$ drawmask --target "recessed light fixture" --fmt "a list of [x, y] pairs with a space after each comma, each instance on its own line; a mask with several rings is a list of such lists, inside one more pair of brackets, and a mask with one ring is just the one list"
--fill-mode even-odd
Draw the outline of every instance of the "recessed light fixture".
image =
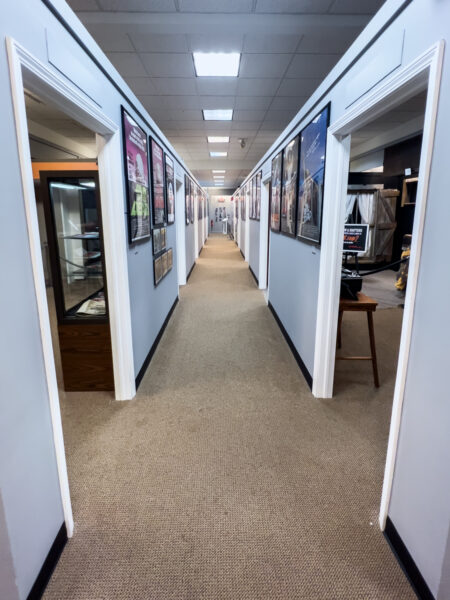
[[208, 139], [208, 143], [229, 143], [230, 138], [228, 137], [230, 136], [208, 136], [207, 139]]
[[239, 72], [240, 57], [240, 53], [236, 52], [226, 53], [214, 53], [194, 52], [193, 55], [196, 76], [201, 77], [205, 76], [222, 77], [237, 77]]
[[214, 174], [220, 173], [224, 173], [227, 171], [225, 170], [212, 170], [213, 175]]
[[210, 156], [213, 157], [227, 157], [227, 152], [210, 152]]
[[214, 110], [208, 109], [203, 109], [203, 116], [204, 120], [230, 121], [232, 120], [233, 116], [233, 109], [218, 109]]
[[213, 175], [214, 180], [215, 179], [218, 179], [223, 180], [225, 176], [223, 175]]

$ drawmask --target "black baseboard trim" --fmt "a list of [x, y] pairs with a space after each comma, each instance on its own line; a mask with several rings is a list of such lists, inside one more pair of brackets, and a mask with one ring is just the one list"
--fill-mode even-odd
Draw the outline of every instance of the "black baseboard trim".
[[41, 569], [27, 597], [27, 600], [40, 600], [42, 597], [57, 564], [68, 539], [66, 527], [64, 522], [59, 530]]
[[245, 256], [241, 249], [239, 249], [241, 254], [245, 261]]
[[168, 313], [164, 322], [141, 368], [135, 380], [136, 384], [136, 390], [137, 390], [142, 380], [149, 365], [158, 345], [165, 330], [175, 308], [178, 302], [179, 298], [177, 297]]
[[199, 251], [199, 256], [200, 256], [204, 246], [202, 246]]
[[257, 277], [252, 269], [250, 265], [249, 264], [249, 268], [250, 272], [252, 275], [258, 287], [259, 287], [259, 281]]
[[272, 313], [280, 329], [290, 348], [309, 387], [312, 389], [312, 385], [313, 379], [297, 350], [285, 328], [277, 314], [273, 306], [269, 300], [268, 306]]
[[196, 263], [194, 262], [188, 274], [186, 279], [186, 283], [187, 283], [192, 273], [194, 268], [196, 265]]
[[415, 562], [404, 543], [396, 529], [390, 518], [388, 516], [386, 523], [384, 534], [390, 547], [397, 559], [415, 592], [420, 600], [436, 600], [419, 570]]

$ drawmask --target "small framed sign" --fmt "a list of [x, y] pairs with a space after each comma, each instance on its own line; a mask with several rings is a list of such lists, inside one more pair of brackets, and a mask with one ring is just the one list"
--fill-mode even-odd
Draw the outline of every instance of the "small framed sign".
[[368, 240], [368, 224], [347, 224], [344, 228], [344, 237], [343, 248], [344, 252], [349, 252], [353, 253], [366, 252]]

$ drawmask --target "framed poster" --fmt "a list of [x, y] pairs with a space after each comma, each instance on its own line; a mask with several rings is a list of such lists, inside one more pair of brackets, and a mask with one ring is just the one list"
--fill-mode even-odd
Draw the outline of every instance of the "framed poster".
[[166, 222], [165, 191], [164, 184], [164, 174], [163, 151], [154, 139], [151, 139], [151, 158], [152, 202], [153, 223], [155, 226], [162, 225]]
[[283, 150], [283, 165], [281, 211], [281, 233], [294, 237], [296, 232], [297, 191], [298, 181], [298, 169], [299, 139], [297, 135]]
[[240, 191], [238, 191], [234, 198], [235, 204], [235, 217], [237, 221], [239, 218], [239, 209], [240, 195]]
[[194, 200], [194, 183], [191, 179], [190, 182], [190, 222], [194, 224], [194, 209], [195, 205]]
[[168, 270], [168, 253], [166, 252], [164, 252], [161, 257], [162, 261], [162, 275], [163, 277], [167, 274]]
[[161, 250], [161, 230], [162, 229], [158, 228], [153, 230], [153, 253], [154, 255], [158, 254]]
[[172, 159], [166, 154], [164, 155], [165, 161], [165, 184], [166, 194], [167, 216], [167, 222], [169, 225], [174, 223], [175, 219], [175, 192], [174, 169], [174, 163]]
[[270, 210], [270, 222], [271, 230], [275, 232], [280, 232], [280, 215], [282, 191], [282, 169], [283, 153], [281, 152], [272, 159], [271, 180], [271, 187]]
[[185, 219], [186, 225], [189, 225], [190, 221], [190, 181], [189, 177], [185, 174], [184, 178], [185, 184]]
[[329, 122], [329, 111], [330, 105], [328, 104], [301, 132], [299, 175], [297, 237], [304, 241], [315, 244], [320, 244], [322, 220], [322, 211], [326, 153], [326, 141]]
[[246, 205], [245, 207], [247, 192], [247, 186], [246, 186], [241, 190], [240, 203], [240, 217], [242, 221], [246, 221], [246, 213], [245, 215], [246, 209]]
[[150, 237], [150, 194], [148, 164], [148, 148], [147, 135], [122, 106], [123, 145], [126, 185], [129, 244], [133, 243]]
[[168, 268], [168, 270], [172, 269], [173, 263], [173, 249], [171, 248], [169, 248], [167, 252]]
[[164, 250], [166, 247], [166, 228], [161, 228], [160, 231], [161, 236], [160, 241], [160, 251]]
[[262, 177], [262, 173], [261, 171], [257, 174], [256, 179], [256, 211], [255, 216], [256, 220], [260, 221], [261, 203], [261, 193]]
[[160, 255], [159, 257], [155, 258], [153, 262], [154, 264], [154, 284], [156, 287], [161, 280], [163, 276], [162, 271], [162, 259]]

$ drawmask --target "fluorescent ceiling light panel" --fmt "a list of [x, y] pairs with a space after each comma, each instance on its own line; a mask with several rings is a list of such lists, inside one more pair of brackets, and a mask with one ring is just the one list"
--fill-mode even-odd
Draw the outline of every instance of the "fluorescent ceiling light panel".
[[213, 175], [214, 174], [220, 173], [224, 173], [227, 171], [225, 170], [212, 170]]
[[213, 151], [215, 152], [210, 152], [210, 156], [213, 157], [225, 157], [227, 156], [227, 152], [217, 152]]
[[219, 180], [223, 180], [225, 176], [223, 175], [214, 175], [213, 178]]
[[195, 69], [197, 78], [206, 76], [211, 77], [237, 77], [239, 72], [240, 58], [241, 54], [237, 52], [225, 53], [214, 53], [194, 52], [193, 55]]
[[204, 120], [230, 121], [232, 120], [233, 116], [233, 109], [203, 109], [203, 116]]
[[207, 139], [208, 139], [208, 143], [229, 143], [230, 138], [228, 137], [230, 136], [208, 136]]

